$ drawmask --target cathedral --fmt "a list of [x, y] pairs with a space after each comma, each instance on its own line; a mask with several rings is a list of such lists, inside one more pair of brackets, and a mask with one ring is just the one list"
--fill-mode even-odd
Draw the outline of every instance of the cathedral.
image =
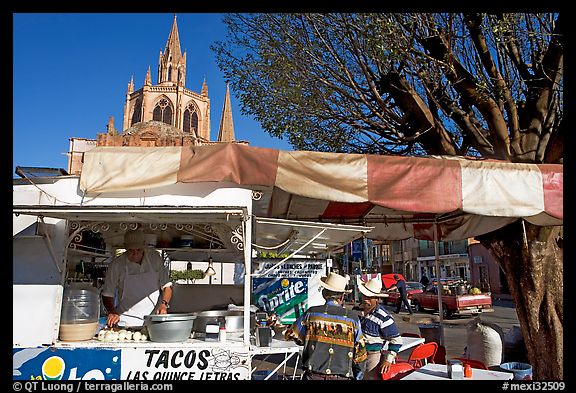
[[248, 143], [235, 140], [229, 89], [227, 84], [217, 140], [211, 142], [210, 117], [210, 102], [207, 83], [203, 81], [200, 93], [186, 89], [186, 52], [182, 53], [180, 43], [176, 15], [175, 15], [164, 51], [160, 50], [158, 63], [157, 84], [153, 84], [151, 71], [149, 66], [142, 88], [135, 90], [133, 77], [128, 84], [121, 131], [116, 129], [113, 116], [108, 119], [107, 132], [97, 134], [96, 140], [80, 138], [71, 138], [68, 162], [68, 173], [74, 175], [81, 173], [83, 153], [97, 146], [186, 146], [219, 143]]

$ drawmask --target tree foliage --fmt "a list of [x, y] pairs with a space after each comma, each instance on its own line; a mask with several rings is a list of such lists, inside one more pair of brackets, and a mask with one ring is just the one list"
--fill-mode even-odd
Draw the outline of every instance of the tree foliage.
[[199, 269], [194, 269], [192, 270], [184, 270], [180, 271], [178, 270], [174, 270], [170, 271], [170, 278], [172, 281], [189, 280], [194, 281], [197, 279], [203, 279], [205, 276], [204, 271]]
[[[563, 29], [559, 14], [494, 13], [437, 14], [407, 13], [335, 14], [230, 14], [223, 19], [229, 29], [227, 39], [212, 46], [219, 66], [240, 98], [243, 114], [254, 117], [269, 134], [288, 140], [295, 149], [354, 153], [409, 155], [448, 155], [475, 156], [525, 163], [563, 163]], [[519, 221], [478, 238], [491, 252], [504, 272], [514, 299], [529, 357], [537, 379], [559, 380], [563, 378], [563, 252], [561, 227], [542, 227]]]
[[239, 92], [243, 114], [253, 116], [269, 134], [288, 140], [296, 149], [358, 153], [401, 154], [473, 155], [519, 162], [562, 162], [562, 121], [563, 49], [559, 14], [366, 14], [231, 14], [224, 17], [228, 30], [227, 40], [213, 44], [218, 64], [235, 91]]
[[278, 254], [277, 252], [273, 251], [261, 251], [257, 253], [257, 258], [268, 259], [283, 259], [289, 256], [291, 254], [287, 253], [282, 253]]

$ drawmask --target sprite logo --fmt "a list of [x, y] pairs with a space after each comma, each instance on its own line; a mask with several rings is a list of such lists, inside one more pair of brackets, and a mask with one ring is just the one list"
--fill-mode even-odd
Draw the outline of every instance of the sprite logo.
[[258, 297], [257, 303], [260, 308], [269, 313], [274, 313], [280, 317], [285, 324], [290, 320], [294, 320], [306, 310], [307, 300], [307, 281], [299, 279], [289, 279], [285, 278], [276, 282]]

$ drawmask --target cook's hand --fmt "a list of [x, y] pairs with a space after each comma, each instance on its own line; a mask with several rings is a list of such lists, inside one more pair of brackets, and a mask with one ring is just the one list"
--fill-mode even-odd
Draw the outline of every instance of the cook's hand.
[[157, 311], [157, 314], [166, 314], [168, 313], [168, 309], [166, 305], [163, 303], [161, 303]]
[[385, 373], [389, 371], [391, 364], [391, 362], [385, 361], [383, 361], [380, 366], [380, 374]]
[[112, 327], [114, 327], [120, 320], [120, 315], [114, 312], [109, 312], [107, 318], [107, 326]]

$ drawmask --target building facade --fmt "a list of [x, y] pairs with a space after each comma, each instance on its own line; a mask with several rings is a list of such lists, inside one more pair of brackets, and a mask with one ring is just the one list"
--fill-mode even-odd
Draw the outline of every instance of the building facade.
[[[440, 278], [457, 277], [466, 280], [470, 280], [470, 274], [468, 254], [468, 240], [462, 240], [458, 241], [438, 241], [438, 250], [440, 266]], [[434, 241], [418, 240], [417, 254], [415, 257], [415, 261], [410, 264], [411, 271], [406, 273], [419, 281], [424, 274], [429, 278], [438, 276], [436, 269]]]
[[469, 283], [485, 292], [489, 292], [501, 298], [510, 298], [510, 292], [506, 278], [502, 270], [494, 259], [489, 250], [477, 241], [473, 240], [469, 245], [469, 258], [471, 277]]
[[[425, 274], [428, 278], [437, 277], [434, 245], [434, 241], [419, 240], [411, 238], [401, 241], [377, 241], [366, 239], [359, 239], [343, 247], [343, 253], [339, 258], [339, 269], [348, 274], [401, 273], [408, 281], [419, 281]], [[465, 280], [474, 287], [478, 288], [485, 292], [490, 292], [500, 298], [509, 298], [510, 294], [506, 278], [503, 272], [488, 250], [477, 241], [472, 239], [457, 241], [438, 241], [438, 248], [440, 271], [440, 278], [457, 277]]]

